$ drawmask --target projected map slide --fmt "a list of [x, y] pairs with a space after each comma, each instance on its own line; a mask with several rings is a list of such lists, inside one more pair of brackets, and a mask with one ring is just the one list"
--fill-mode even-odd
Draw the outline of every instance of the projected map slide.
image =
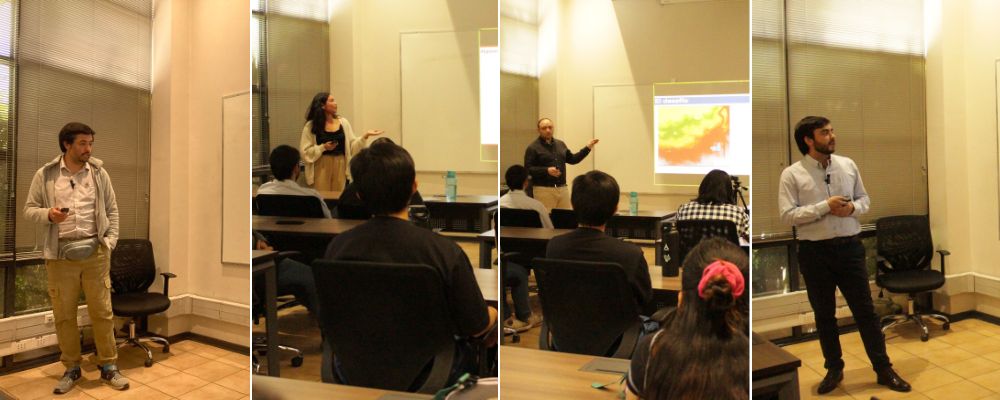
[[721, 169], [736, 175], [749, 175], [750, 158], [751, 111], [750, 96], [746, 94], [719, 94], [721, 95], [654, 96], [654, 144], [655, 174], [704, 174], [714, 169]]

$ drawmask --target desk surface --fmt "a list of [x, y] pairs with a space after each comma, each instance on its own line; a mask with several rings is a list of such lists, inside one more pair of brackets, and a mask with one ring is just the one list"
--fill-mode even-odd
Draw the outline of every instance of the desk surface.
[[547, 241], [556, 236], [568, 233], [575, 229], [560, 229], [540, 228], [508, 227], [502, 226], [498, 228], [501, 241], [501, 247], [503, 246], [502, 241], [505, 239], [517, 239], [532, 240]]
[[444, 195], [429, 195], [423, 197], [424, 203], [439, 203], [458, 204], [481, 205], [491, 206], [498, 204], [498, 197], [495, 195], [458, 195], [454, 201], [448, 201]]
[[638, 210], [637, 215], [630, 215], [629, 210], [619, 210], [612, 218], [651, 218], [666, 219], [674, 216], [676, 211], [648, 210]]
[[754, 332], [752, 335], [752, 380], [758, 380], [763, 379], [784, 373], [794, 371], [801, 365], [801, 361], [790, 353]]
[[[579, 399], [618, 399], [619, 390], [624, 389], [624, 384], [612, 383], [605, 389], [593, 389], [591, 383], [606, 383], [622, 378], [616, 374], [580, 371], [580, 368], [598, 357], [506, 346], [500, 346], [500, 355], [503, 366], [500, 371], [501, 393], [503, 399], [552, 399], [556, 398]], [[627, 362], [627, 360], [618, 360], [618, 362]]]
[[321, 197], [325, 200], [335, 200], [333, 201], [339, 200], [340, 196], [342, 195], [342, 191], [318, 191]]
[[[262, 216], [254, 215], [252, 218], [252, 229], [259, 231], [270, 232], [276, 232], [292, 234], [329, 235], [333, 236], [363, 224], [366, 220], [337, 219], [325, 218], [308, 218], [286, 217]], [[301, 224], [279, 224], [278, 221], [301, 221]]]
[[290, 399], [332, 399], [355, 400], [371, 400], [380, 399], [388, 395], [394, 395], [394, 399], [432, 399], [430, 395], [416, 394], [353, 386], [322, 383], [264, 376], [253, 375], [253, 398], [265, 400]]
[[498, 270], [494, 269], [473, 268], [474, 274], [484, 299], [495, 304], [499, 302], [499, 294], [498, 289], [499, 279]]

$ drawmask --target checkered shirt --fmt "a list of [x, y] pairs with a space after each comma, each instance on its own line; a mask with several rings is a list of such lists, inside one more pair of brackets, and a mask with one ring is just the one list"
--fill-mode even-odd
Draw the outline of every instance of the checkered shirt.
[[733, 204], [724, 204], [720, 205], [712, 204], [700, 204], [694, 201], [681, 205], [676, 214], [677, 220], [724, 220], [733, 222], [736, 225], [738, 234], [742, 238], [749, 238], [749, 218], [743, 209]]

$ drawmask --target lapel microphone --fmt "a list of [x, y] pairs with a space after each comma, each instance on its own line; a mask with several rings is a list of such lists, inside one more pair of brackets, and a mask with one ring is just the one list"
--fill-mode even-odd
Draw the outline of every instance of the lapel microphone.
[[826, 184], [829, 185], [831, 183], [830, 174], [826, 174], [825, 179]]

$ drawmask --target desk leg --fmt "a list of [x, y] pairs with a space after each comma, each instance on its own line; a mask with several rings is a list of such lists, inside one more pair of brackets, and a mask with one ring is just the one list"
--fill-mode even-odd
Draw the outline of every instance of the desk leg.
[[479, 267], [483, 269], [490, 269], [492, 266], [492, 255], [493, 243], [492, 241], [482, 240], [479, 246]]
[[279, 368], [280, 362], [280, 357], [278, 346], [278, 330], [277, 307], [276, 297], [277, 295], [277, 287], [276, 283], [277, 275], [277, 264], [273, 267], [265, 270], [265, 294], [267, 350], [267, 375], [276, 377], [280, 376]]

